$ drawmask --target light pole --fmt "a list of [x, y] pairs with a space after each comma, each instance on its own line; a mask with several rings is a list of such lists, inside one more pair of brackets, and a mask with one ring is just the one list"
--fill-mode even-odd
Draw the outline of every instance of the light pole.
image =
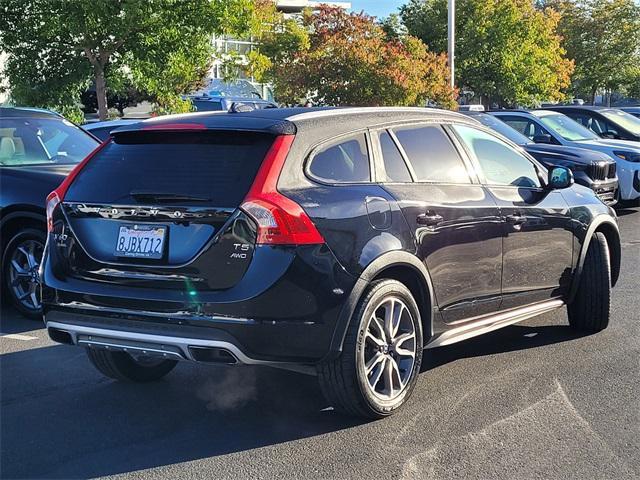
[[455, 71], [455, 0], [448, 0], [448, 59], [450, 71], [450, 83], [452, 88], [456, 87], [455, 86], [455, 77], [454, 79]]

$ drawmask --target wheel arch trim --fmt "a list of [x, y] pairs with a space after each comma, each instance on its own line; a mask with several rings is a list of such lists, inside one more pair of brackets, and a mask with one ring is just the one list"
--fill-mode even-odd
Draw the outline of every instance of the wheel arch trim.
[[[371, 282], [389, 269], [401, 267], [412, 271], [420, 280], [424, 289], [424, 300], [427, 304], [421, 308], [422, 314], [426, 313], [427, 317], [421, 319], [423, 330], [423, 341], [425, 345], [433, 335], [435, 296], [432, 282], [426, 266], [413, 254], [405, 251], [392, 251], [381, 255], [369, 264], [359, 276], [344, 305], [339, 314], [332, 339], [328, 356], [330, 358], [337, 356], [342, 350], [349, 323], [356, 308], [358, 302]], [[415, 299], [418, 304], [422, 299]]]
[[[619, 277], [621, 262], [621, 250], [619, 228], [617, 224], [607, 215], [599, 215], [591, 222], [587, 228], [583, 238], [583, 243], [580, 251], [567, 301], [567, 303], [571, 303], [574, 299], [578, 289], [588, 249], [595, 233], [600, 232], [604, 234], [607, 239], [610, 254], [611, 274], [611, 287], [615, 286]], [[615, 241], [611, 243], [610, 238], [613, 234]]]

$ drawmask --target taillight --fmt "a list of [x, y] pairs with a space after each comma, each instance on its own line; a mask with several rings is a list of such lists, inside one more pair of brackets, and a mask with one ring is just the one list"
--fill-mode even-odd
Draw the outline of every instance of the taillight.
[[267, 154], [241, 207], [248, 214], [258, 223], [257, 244], [284, 245], [321, 244], [325, 241], [309, 217], [297, 203], [281, 194], [277, 190], [277, 181], [294, 138], [294, 135], [282, 135], [277, 137]]
[[75, 166], [59, 186], [47, 196], [46, 203], [47, 228], [49, 232], [53, 232], [53, 215], [56, 208], [64, 199], [64, 197], [70, 185], [78, 174], [91, 158], [97, 154], [103, 147], [109, 143], [111, 139], [110, 138], [99, 145], [82, 160], [79, 164]]

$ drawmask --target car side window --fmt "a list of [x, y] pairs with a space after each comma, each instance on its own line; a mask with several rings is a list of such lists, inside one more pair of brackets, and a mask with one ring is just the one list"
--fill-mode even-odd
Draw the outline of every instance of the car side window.
[[339, 142], [324, 147], [314, 155], [308, 168], [308, 172], [314, 177], [319, 180], [330, 183], [342, 183], [365, 182], [370, 181], [370, 171], [369, 158], [366, 138], [364, 134], [359, 135], [340, 140]]
[[413, 126], [394, 129], [394, 132], [406, 154], [412, 166], [417, 182], [456, 183], [466, 184], [471, 183], [468, 171], [462, 159], [446, 134], [440, 126]]
[[513, 128], [532, 140], [537, 136], [544, 135], [551, 135], [550, 132], [543, 127], [527, 118], [516, 116], [500, 116], [499, 118]]
[[379, 133], [379, 141], [384, 164], [386, 173], [386, 180], [390, 182], [411, 182], [412, 180], [411, 175], [400, 151], [390, 135], [386, 130]]
[[541, 186], [535, 166], [530, 160], [500, 139], [490, 134], [472, 127], [459, 125], [453, 127], [464, 143], [476, 157], [488, 184], [497, 185], [507, 185], [519, 187], [528, 187], [533, 188]]

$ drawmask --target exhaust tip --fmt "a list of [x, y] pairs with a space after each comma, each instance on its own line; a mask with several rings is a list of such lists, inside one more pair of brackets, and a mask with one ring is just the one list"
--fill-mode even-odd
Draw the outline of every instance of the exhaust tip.
[[54, 341], [58, 343], [72, 345], [74, 344], [71, 334], [68, 332], [54, 328], [48, 328], [47, 330], [50, 338]]
[[206, 363], [225, 364], [234, 364], [239, 363], [237, 359], [232, 353], [225, 349], [213, 347], [189, 347], [190, 353], [195, 361]]

